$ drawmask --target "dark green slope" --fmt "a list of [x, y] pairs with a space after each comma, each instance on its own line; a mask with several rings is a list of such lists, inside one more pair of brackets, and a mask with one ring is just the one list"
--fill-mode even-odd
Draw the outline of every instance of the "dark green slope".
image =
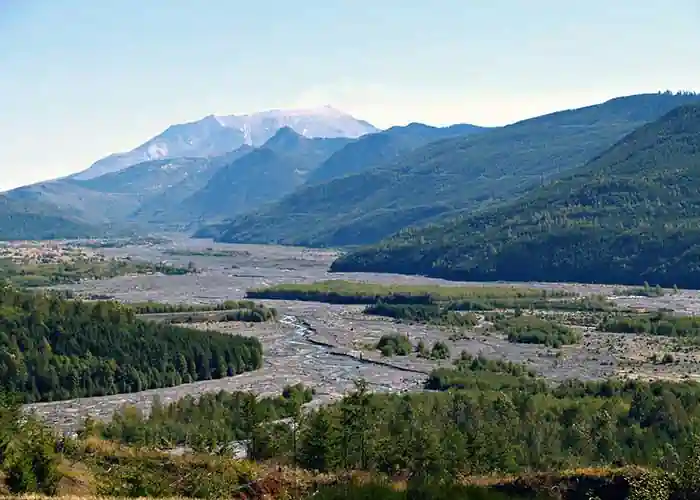
[[305, 186], [274, 204], [264, 207], [256, 212], [238, 217], [219, 229], [218, 240], [230, 242], [270, 242], [316, 246], [342, 246], [374, 243], [410, 225], [423, 224], [440, 217], [452, 216], [464, 210], [481, 209], [513, 198], [555, 176], [582, 165], [638, 127], [657, 119], [679, 105], [700, 101], [699, 96], [660, 93], [621, 97], [598, 105], [555, 113], [527, 120], [505, 127], [467, 136], [437, 141], [402, 155], [392, 162], [339, 179], [313, 186]]
[[322, 139], [310, 139], [301, 136], [286, 126], [281, 129], [261, 147], [252, 151], [217, 171], [203, 188], [183, 201], [183, 209], [189, 213], [192, 220], [214, 221], [223, 219], [258, 207], [268, 202], [274, 201], [291, 192], [305, 181], [309, 174], [331, 155], [352, 140], [344, 138]]
[[406, 230], [377, 246], [346, 255], [332, 264], [332, 271], [371, 271], [422, 274], [462, 280], [564, 281], [603, 283], [654, 283], [700, 289], [700, 105], [687, 105], [675, 109], [657, 121], [640, 128], [575, 172], [510, 204], [442, 225]]
[[16, 200], [12, 200], [4, 195], [0, 195], [0, 240], [38, 240], [53, 239], [76, 238], [93, 236], [98, 232], [96, 228], [81, 221], [72, 219], [58, 214], [52, 207], [37, 203], [26, 204]]

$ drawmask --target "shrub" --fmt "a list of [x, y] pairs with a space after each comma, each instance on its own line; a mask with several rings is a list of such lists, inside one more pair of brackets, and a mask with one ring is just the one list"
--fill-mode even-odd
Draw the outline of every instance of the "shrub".
[[498, 329], [504, 331], [507, 335], [510, 342], [539, 344], [543, 344], [547, 346], [557, 348], [567, 344], [574, 344], [580, 341], [580, 334], [570, 328], [555, 322], [531, 316], [523, 315], [499, 321], [495, 324]]
[[56, 451], [56, 435], [31, 418], [16, 429], [12, 437], [6, 445], [2, 453], [3, 459], [2, 468], [6, 476], [5, 481], [10, 491], [17, 494], [26, 493], [42, 493], [50, 495], [55, 494], [61, 475], [58, 470], [60, 456]]
[[394, 334], [390, 335], [386, 335], [382, 336], [377, 345], [377, 349], [381, 351], [383, 355], [388, 357], [394, 355], [405, 356], [411, 353], [413, 349], [408, 337], [404, 335]]
[[444, 342], [438, 341], [434, 345], [431, 351], [431, 357], [435, 359], [450, 359], [450, 351], [448, 346]]

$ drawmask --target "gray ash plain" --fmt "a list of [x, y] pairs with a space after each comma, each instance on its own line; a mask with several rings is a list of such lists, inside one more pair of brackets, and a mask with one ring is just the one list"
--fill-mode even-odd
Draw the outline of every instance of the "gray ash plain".
[[[607, 334], [586, 329], [581, 344], [554, 349], [541, 346], [509, 343], [503, 336], [476, 328], [449, 340], [454, 331], [436, 327], [404, 324], [362, 314], [362, 307], [295, 301], [261, 301], [279, 310], [280, 322], [264, 324], [228, 323], [197, 324], [195, 328], [214, 329], [227, 333], [258, 336], [264, 347], [264, 365], [261, 370], [232, 377], [136, 393], [35, 404], [25, 407], [65, 431], [77, 430], [88, 416], [106, 420], [125, 404], [134, 405], [147, 413], [155, 396], [165, 403], [190, 395], [222, 390], [243, 390], [268, 395], [279, 394], [285, 385], [301, 382], [316, 389], [317, 395], [313, 404], [321, 404], [338, 398], [352, 388], [356, 379], [364, 378], [375, 391], [403, 391], [420, 389], [431, 370], [450, 362], [421, 359], [416, 356], [383, 358], [370, 347], [385, 333], [405, 333], [414, 343], [421, 339], [429, 346], [437, 340], [447, 342], [454, 358], [462, 351], [526, 364], [553, 382], [568, 378], [597, 379], [612, 376], [679, 379], [700, 378], [700, 350], [672, 339], [638, 335]], [[136, 246], [101, 250], [108, 256], [130, 256], [135, 259], [169, 262], [182, 265], [192, 262], [201, 271], [196, 275], [174, 276], [127, 276], [60, 287], [84, 295], [106, 295], [125, 302], [152, 301], [177, 303], [203, 303], [242, 298], [247, 289], [275, 284], [338, 279], [379, 283], [436, 284], [454, 287], [466, 284], [422, 277], [363, 273], [328, 273], [327, 269], [338, 253], [332, 251], [279, 246], [214, 244], [210, 241], [179, 238], [169, 244], [153, 246]], [[700, 298], [696, 291], [682, 291], [678, 294], [659, 297], [615, 297], [620, 305], [651, 309], [668, 308], [683, 314], [697, 314], [700, 310]], [[565, 289], [584, 294], [601, 294], [610, 296], [617, 287], [596, 285], [529, 283], [516, 286]], [[657, 365], [648, 360], [660, 351], [673, 353], [676, 362], [669, 365]]]

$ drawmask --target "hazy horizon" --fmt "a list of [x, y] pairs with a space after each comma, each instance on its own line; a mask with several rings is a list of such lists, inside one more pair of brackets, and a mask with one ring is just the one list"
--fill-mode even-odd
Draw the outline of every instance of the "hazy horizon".
[[361, 0], [333, 4], [312, 0], [298, 6], [271, 0], [243, 5], [216, 0], [201, 5], [183, 0], [122, 1], [118, 3], [95, 3], [84, 0], [7, 0], [0, 5], [0, 43], [14, 49], [0, 53], [0, 94], [5, 99], [0, 130], [4, 139], [0, 144], [1, 190], [79, 172], [109, 154], [133, 149], [173, 124], [194, 121], [208, 115], [242, 114], [272, 109], [306, 108], [328, 104], [380, 128], [417, 122], [440, 126], [463, 122], [487, 126], [502, 125], [558, 110], [582, 107], [624, 95], [671, 90], [699, 90], [700, 66], [693, 51], [700, 43], [700, 3], [682, 0], [669, 10], [659, 2], [622, 0], [612, 4], [599, 0], [567, 6], [552, 0], [529, 2], [502, 0], [476, 6], [453, 0], [437, 0], [429, 5], [422, 2], [387, 0], [379, 4]]

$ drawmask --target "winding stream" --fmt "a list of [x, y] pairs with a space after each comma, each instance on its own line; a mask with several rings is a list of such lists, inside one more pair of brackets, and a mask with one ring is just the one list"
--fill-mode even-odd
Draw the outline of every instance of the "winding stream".
[[[387, 362], [379, 361], [362, 357], [361, 353], [357, 353], [313, 339], [314, 330], [297, 317], [286, 314], [279, 322], [294, 327], [295, 338], [286, 338], [280, 342], [282, 349], [292, 348], [295, 355], [301, 354], [299, 367], [303, 372], [305, 369], [319, 371], [320, 383], [338, 384], [341, 380], [347, 385], [353, 385], [355, 380], [364, 377], [373, 389], [379, 391], [392, 391], [397, 389], [396, 385], [389, 372], [402, 372], [414, 375], [427, 376], [427, 372], [407, 368]], [[387, 379], [383, 380], [372, 377], [367, 377], [365, 373], [369, 369], [386, 370]], [[278, 346], [274, 345], [270, 349], [271, 353]]]

